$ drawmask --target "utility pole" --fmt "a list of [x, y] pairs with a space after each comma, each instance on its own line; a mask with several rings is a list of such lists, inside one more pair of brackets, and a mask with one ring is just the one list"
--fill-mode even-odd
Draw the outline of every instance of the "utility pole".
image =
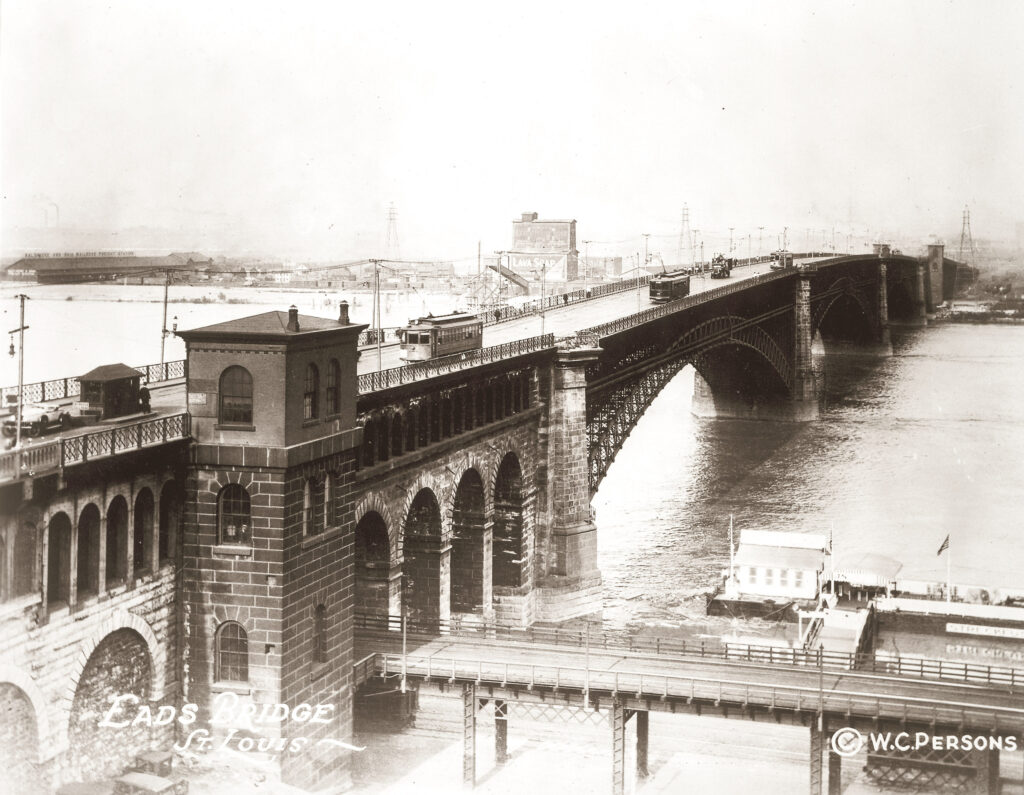
[[730, 234], [729, 245], [729, 250], [730, 256], [734, 249], [734, 240], [733, 235], [734, 227], [729, 227]]
[[642, 236], [644, 240], [644, 264], [645, 266], [649, 263], [648, 245], [649, 233], [643, 233]]
[[[23, 416], [23, 378], [24, 356], [24, 332], [29, 328], [25, 324], [25, 301], [30, 298], [22, 293], [15, 296], [20, 302], [20, 310], [19, 327], [8, 332], [13, 335], [16, 331], [19, 335], [18, 390], [18, 397], [16, 417], [16, 427], [15, 448], [20, 448]], [[13, 344], [10, 353], [13, 355]]]
[[762, 256], [763, 252], [762, 244], [763, 238], [763, 234], [764, 226], [759, 226], [759, 244], [758, 257]]
[[382, 333], [380, 311], [380, 286], [379, 282], [380, 268], [380, 259], [372, 259], [371, 261], [374, 267], [374, 284], [373, 293], [374, 297], [372, 311], [372, 319], [375, 330], [377, 361], [378, 371], [382, 370], [382, 362], [381, 339]]
[[[640, 277], [640, 255], [638, 251], [636, 255], [637, 261], [636, 283], [637, 293], [637, 311], [641, 311], [641, 300]], [[644, 235], [645, 239], [646, 235]]]
[[783, 230], [782, 241], [782, 249], [787, 251], [787, 237], [788, 227], [784, 226]]
[[585, 247], [584, 254], [583, 272], [584, 288], [584, 297], [586, 297], [588, 293], [588, 279], [589, 257], [589, 240], [584, 240], [583, 242]]
[[161, 354], [160, 352], [161, 377], [163, 377], [163, 373], [165, 358], [165, 345], [166, 339], [169, 333], [167, 326], [167, 314], [168, 294], [170, 275], [170, 271], [165, 271], [165, 280], [163, 294], [163, 313], [161, 339]]
[[[700, 230], [695, 228], [693, 231], [692, 251], [693, 263], [693, 270], [696, 271], [698, 262], [696, 258], [697, 246], [697, 239], [699, 238]], [[700, 264], [700, 271], [703, 272], [703, 244], [701, 241], [700, 249], [701, 253]]]
[[477, 262], [478, 266], [477, 283], [477, 291], [476, 291], [478, 298], [477, 304], [478, 310], [482, 304], [483, 295], [482, 272], [481, 241], [478, 240], [478, 247]]

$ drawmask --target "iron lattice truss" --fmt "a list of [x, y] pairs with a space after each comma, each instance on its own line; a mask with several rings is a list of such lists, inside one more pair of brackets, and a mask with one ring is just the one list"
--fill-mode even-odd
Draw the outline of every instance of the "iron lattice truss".
[[599, 726], [608, 726], [608, 711], [572, 705], [544, 704], [517, 701], [508, 703], [515, 717], [522, 719]]
[[972, 758], [972, 752], [955, 749], [934, 750], [929, 747], [918, 751], [869, 753], [864, 768], [867, 777], [880, 787], [931, 793], [980, 791], [977, 786], [979, 771]]
[[825, 288], [814, 293], [811, 298], [812, 310], [812, 336], [817, 332], [823, 319], [837, 300], [844, 296], [852, 298], [873, 328], [878, 328], [878, 302], [871, 292], [878, 289], [878, 280], [871, 278], [857, 280], [845, 275], [835, 279]]
[[732, 315], [719, 316], [689, 329], [666, 348], [653, 344], [635, 349], [613, 362], [603, 363], [589, 375], [599, 377], [602, 371], [613, 374], [594, 383], [587, 396], [589, 459], [589, 484], [592, 494], [596, 491], [623, 444], [641, 417], [661, 391], [684, 366], [692, 363], [698, 371], [707, 371], [708, 356], [714, 349], [728, 345], [748, 348], [756, 352], [780, 378], [787, 391], [793, 390], [793, 368], [783, 348], [760, 324], [772, 319], [792, 317], [792, 307], [783, 307], [750, 319]]

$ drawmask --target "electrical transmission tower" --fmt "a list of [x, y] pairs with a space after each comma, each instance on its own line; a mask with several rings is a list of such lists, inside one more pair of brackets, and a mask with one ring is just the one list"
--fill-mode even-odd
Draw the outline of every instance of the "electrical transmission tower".
[[401, 257], [398, 232], [397, 219], [397, 211], [393, 203], [388, 208], [385, 248], [386, 257], [391, 260], [400, 261]]
[[970, 223], [970, 210], [966, 204], [963, 212], [958, 261], [956, 272], [954, 292], [956, 293], [962, 284], [961, 275], [961, 268], [964, 273], [963, 278], [966, 282], [965, 286], [969, 290], [973, 285], [975, 270], [974, 271], [975, 251]]
[[679, 252], [678, 261], [681, 266], [685, 261], [685, 253], [688, 247], [691, 252], [690, 263], [692, 264], [693, 260], [692, 255], [692, 247], [689, 211], [688, 206], [684, 204], [682, 211], [679, 241]]

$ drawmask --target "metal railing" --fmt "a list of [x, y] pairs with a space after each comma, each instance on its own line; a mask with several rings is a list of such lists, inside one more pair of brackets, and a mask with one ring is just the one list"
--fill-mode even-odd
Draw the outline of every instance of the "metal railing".
[[443, 374], [546, 349], [554, 346], [554, 334], [548, 334], [514, 341], [498, 345], [437, 358], [379, 371], [361, 374], [358, 378], [358, 394], [367, 394], [403, 384], [414, 382]]
[[183, 413], [106, 428], [0, 453], [0, 482], [10, 481], [25, 476], [33, 476], [68, 466], [189, 437], [190, 429], [189, 414]]
[[639, 699], [701, 701], [717, 705], [730, 704], [800, 712], [819, 711], [883, 719], [965, 726], [985, 726], [986, 730], [997, 732], [1004, 730], [1019, 736], [1024, 718], [1024, 708], [973, 701], [949, 701], [942, 699], [887, 694], [868, 690], [869, 682], [857, 683], [863, 690], [820, 689], [817, 671], [807, 671], [807, 684], [767, 684], [762, 677], [744, 681], [733, 674], [727, 679], [634, 671], [618, 667], [613, 671], [600, 668], [518, 662], [380, 653], [375, 656], [376, 671], [383, 676], [409, 676], [452, 683], [461, 682], [527, 689], [542, 688], [608, 693], [612, 696], [634, 697]]
[[589, 288], [551, 295], [516, 306], [502, 304], [483, 307], [477, 313], [486, 327], [538, 314], [542, 311], [569, 306], [613, 294], [633, 290], [650, 282], [650, 275], [609, 283], [597, 284]]
[[[440, 634], [514, 644], [564, 646], [580, 649], [587, 647], [595, 651], [608, 650], [679, 657], [714, 659], [783, 666], [893, 675], [909, 678], [945, 680], [1007, 686], [1012, 690], [1024, 685], [1024, 670], [973, 664], [947, 660], [897, 657], [886, 654], [804, 650], [764, 645], [733, 643], [713, 638], [704, 638], [692, 641], [680, 639], [630, 635], [626, 632], [542, 627], [521, 628], [469, 619], [443, 622], [407, 619], [406, 630], [410, 636], [432, 639]], [[386, 633], [391, 637], [401, 630], [401, 618], [397, 616], [374, 616], [357, 612], [354, 627], [363, 634]]]
[[[78, 376], [24, 384], [24, 402], [40, 402], [80, 396], [80, 385]], [[169, 362], [144, 365], [134, 367], [147, 382], [156, 383], [185, 377], [185, 360], [175, 360]], [[19, 388], [15, 385], [0, 388], [0, 398], [6, 406], [9, 395], [17, 396]]]
[[694, 306], [744, 290], [750, 287], [791, 276], [793, 271], [778, 271], [754, 276], [741, 282], [726, 285], [692, 295], [603, 324], [581, 330], [577, 333], [587, 333], [603, 337], [634, 328], [652, 321], [690, 308]]

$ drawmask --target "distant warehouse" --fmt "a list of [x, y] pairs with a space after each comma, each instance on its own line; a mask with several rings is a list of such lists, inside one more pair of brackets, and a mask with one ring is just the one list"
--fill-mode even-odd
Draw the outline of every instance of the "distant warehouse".
[[68, 283], [123, 280], [140, 281], [145, 280], [162, 281], [165, 273], [201, 273], [210, 269], [213, 264], [212, 259], [194, 252], [184, 253], [174, 253], [164, 256], [138, 256], [131, 252], [73, 252], [38, 254], [29, 254], [7, 267], [5, 275], [8, 279], [23, 280], [34, 280], [39, 283]]

